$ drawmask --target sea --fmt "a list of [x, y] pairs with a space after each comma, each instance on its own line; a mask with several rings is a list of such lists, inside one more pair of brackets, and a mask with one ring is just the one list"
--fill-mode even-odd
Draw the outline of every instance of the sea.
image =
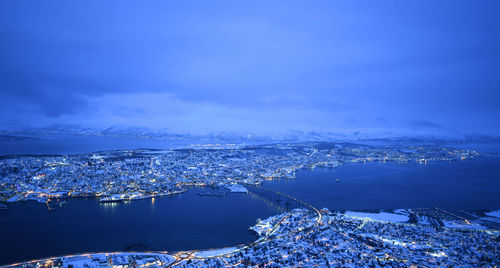
[[[68, 199], [66, 204], [49, 213], [46, 206], [32, 201], [7, 204], [8, 208], [0, 210], [0, 265], [14, 263], [47, 257], [90, 252], [138, 251], [169, 251], [216, 248], [248, 243], [258, 238], [248, 230], [256, 221], [282, 212], [282, 208], [268, 199], [264, 199], [252, 194], [231, 193], [223, 197], [200, 195], [204, 188], [191, 188], [186, 193], [123, 203], [104, 204], [93, 198], [80, 198]], [[296, 179], [265, 181], [264, 187], [291, 195], [318, 208], [326, 207], [332, 210], [361, 210], [434, 207], [445, 209], [484, 210], [500, 210], [500, 161], [495, 148], [479, 159], [441, 162], [427, 162], [427, 164], [390, 162], [348, 163], [332, 168], [303, 169], [296, 172]], [[124, 141], [128, 149], [145, 148], [164, 149], [183, 144], [160, 141], [129, 140], [125, 141], [115, 138], [100, 137], [98, 142], [86, 139], [76, 140], [69, 138], [62, 140], [55, 137], [41, 141], [30, 139], [11, 143], [10, 147], [3, 147], [10, 142], [2, 140], [1, 154], [49, 154], [82, 153], [105, 150], [124, 149]]]

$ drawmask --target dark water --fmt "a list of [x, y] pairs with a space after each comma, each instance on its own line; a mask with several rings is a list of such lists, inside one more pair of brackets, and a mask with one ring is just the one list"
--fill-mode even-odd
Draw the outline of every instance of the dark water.
[[[257, 238], [247, 230], [258, 219], [282, 212], [275, 205], [252, 194], [230, 194], [226, 197], [198, 196], [199, 189], [191, 189], [187, 193], [172, 196], [113, 205], [101, 205], [94, 199], [70, 199], [68, 204], [51, 213], [47, 212], [45, 205], [31, 202], [9, 204], [9, 210], [0, 210], [0, 265], [43, 257], [89, 252], [134, 250], [138, 251], [153, 250], [175, 250], [209, 248], [231, 246], [252, 241]], [[267, 181], [263, 186], [284, 192], [310, 203], [319, 208], [326, 207], [333, 209], [371, 209], [394, 208], [435, 207], [451, 209], [500, 209], [500, 158], [489, 158], [450, 162], [436, 162], [425, 165], [413, 163], [383, 163], [349, 164], [332, 169], [303, 170], [298, 172], [296, 181]]]
[[[276, 181], [266, 182], [264, 186], [286, 193], [308, 202], [319, 208], [326, 207], [333, 209], [387, 209], [402, 208], [435, 207], [454, 209], [500, 209], [500, 158], [489, 157], [480, 159], [448, 162], [433, 162], [426, 165], [414, 163], [365, 163], [348, 164], [332, 169], [303, 170], [296, 173], [296, 181]], [[340, 182], [336, 182], [336, 178], [340, 178]]]
[[9, 210], [0, 210], [0, 265], [45, 257], [87, 252], [120, 251], [131, 249], [136, 251], [198, 249], [230, 246], [254, 241], [257, 237], [248, 231], [248, 227], [254, 225], [257, 218], [263, 218], [279, 213], [274, 207], [263, 201], [248, 194], [232, 193], [225, 197], [201, 196], [196, 195], [197, 189], [192, 189], [187, 192], [179, 195], [123, 203], [102, 205], [95, 199], [70, 199], [67, 205], [59, 208], [54, 212], [49, 213], [44, 204], [30, 202], [9, 204]]

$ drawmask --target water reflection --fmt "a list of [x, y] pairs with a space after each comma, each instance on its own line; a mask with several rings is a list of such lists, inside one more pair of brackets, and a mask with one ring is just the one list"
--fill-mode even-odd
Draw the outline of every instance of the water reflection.
[[275, 210], [280, 213], [283, 213], [288, 211], [288, 209], [284, 206], [283, 206], [281, 202], [277, 202], [277, 200], [271, 200], [253, 192], [249, 191], [248, 194], [251, 198], [264, 202], [267, 206]]
[[208, 196], [200, 196], [196, 194], [199, 189], [191, 189], [181, 195], [176, 195], [118, 203], [99, 203], [97, 198], [72, 198], [67, 200], [68, 204], [48, 213], [45, 205], [34, 202], [8, 203], [9, 209], [0, 212], [0, 236], [5, 247], [0, 251], [0, 265], [38, 258], [87, 252], [123, 251], [135, 244], [151, 250], [183, 250], [224, 247], [253, 242], [257, 237], [248, 231], [249, 227], [255, 224], [256, 218], [265, 218], [284, 211], [282, 207], [254, 194], [231, 193], [224, 197]]
[[108, 209], [112, 209], [117, 207], [121, 204], [117, 202], [100, 202], [99, 205], [104, 208]]

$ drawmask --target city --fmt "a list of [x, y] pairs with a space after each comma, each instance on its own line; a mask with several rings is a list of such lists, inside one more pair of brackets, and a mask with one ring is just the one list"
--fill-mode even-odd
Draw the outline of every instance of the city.
[[[372, 212], [331, 211], [327, 208], [318, 209], [289, 195], [261, 188], [262, 182], [268, 180], [294, 180], [296, 172], [302, 169], [333, 168], [347, 163], [368, 162], [414, 162], [424, 165], [428, 162], [443, 161], [466, 161], [483, 156], [475, 151], [433, 146], [404, 146], [400, 148], [378, 147], [357, 144], [321, 143], [275, 144], [227, 149], [176, 149], [168, 151], [149, 150], [115, 151], [63, 156], [19, 156], [3, 157], [1, 164], [2, 176], [2, 200], [8, 203], [32, 200], [49, 204], [53, 202], [60, 203], [69, 198], [94, 197], [101, 202], [106, 198], [117, 197], [106, 202], [112, 202], [137, 200], [184, 192], [193, 187], [222, 188], [227, 191], [259, 194], [258, 189], [273, 192], [277, 197], [270, 197], [270, 201], [285, 200], [288, 208], [286, 212], [259, 221], [248, 229], [256, 235], [256, 240], [248, 244], [219, 249], [170, 252], [120, 252], [92, 253], [50, 258], [11, 265], [15, 267], [134, 267], [163, 266], [169, 267], [244, 266], [264, 265], [272, 267], [293, 266], [407, 266], [425, 263], [429, 266], [499, 265], [499, 241], [500, 217], [495, 212], [467, 211], [450, 212], [439, 208], [417, 209], [406, 209]], [[290, 202], [294, 202], [295, 206], [289, 207]]]
[[249, 0], [171, 1], [25, 0], [0, 2], [0, 264], [0, 268], [201, 267], [500, 267], [500, 0], [339, 1]]
[[33, 200], [43, 203], [49, 203], [60, 198], [86, 196], [108, 197], [113, 195], [116, 201], [126, 199], [139, 199], [171, 194], [180, 193], [190, 186], [222, 186], [234, 184], [259, 184], [266, 180], [278, 178], [292, 179], [296, 170], [301, 168], [334, 167], [342, 163], [357, 162], [389, 161], [426, 163], [428, 161], [446, 161], [472, 159], [480, 156], [476, 151], [430, 146], [411, 146], [396, 149], [353, 144], [317, 143], [301, 143], [297, 144], [279, 144], [245, 147], [237, 149], [176, 149], [169, 151], [145, 150], [123, 151], [115, 151], [78, 155], [56, 156], [4, 156], [0, 161], [1, 190], [0, 200], [10, 202]]

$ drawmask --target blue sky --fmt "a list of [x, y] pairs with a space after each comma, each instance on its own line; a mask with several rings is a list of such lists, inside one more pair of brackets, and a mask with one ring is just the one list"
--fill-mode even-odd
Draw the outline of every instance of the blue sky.
[[101, 128], [111, 126], [141, 126], [156, 129], [168, 128], [175, 132], [200, 133], [226, 131], [271, 134], [290, 130], [422, 134], [500, 134], [498, 120], [500, 113], [500, 1], [346, 1], [342, 3], [331, 1], [29, 1], [1, 1], [0, 6], [0, 99], [0, 128], [4, 129], [60, 123], [74, 123]]

